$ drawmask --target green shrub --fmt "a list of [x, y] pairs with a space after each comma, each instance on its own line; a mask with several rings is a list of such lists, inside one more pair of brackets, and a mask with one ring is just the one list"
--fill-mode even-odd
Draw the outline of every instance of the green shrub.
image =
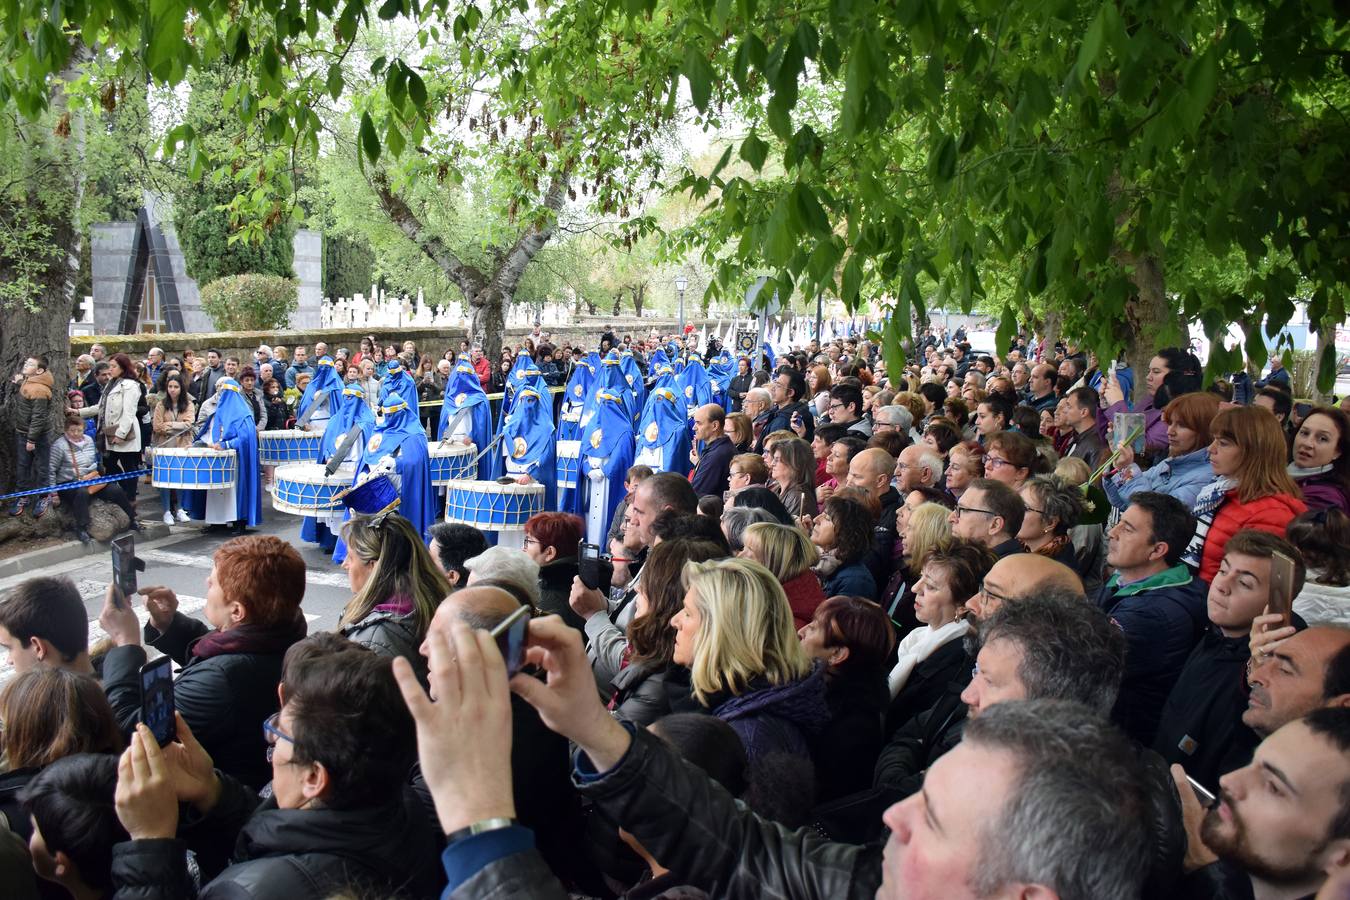
[[231, 232], [229, 214], [218, 207], [230, 202], [235, 190], [230, 184], [216, 186], [204, 182], [176, 200], [174, 226], [183, 253], [186, 273], [201, 285], [232, 275], [258, 273], [293, 278], [295, 224], [285, 220], [270, 229], [260, 244], [247, 241], [228, 242]]
[[274, 275], [244, 274], [219, 278], [200, 289], [202, 306], [219, 331], [251, 331], [283, 329], [288, 327], [291, 316], [298, 306], [298, 286], [295, 280]]

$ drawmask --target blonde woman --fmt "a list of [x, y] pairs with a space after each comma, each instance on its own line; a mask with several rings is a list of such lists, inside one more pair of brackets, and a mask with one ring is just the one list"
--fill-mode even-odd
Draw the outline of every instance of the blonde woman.
[[789, 603], [795, 623], [795, 629], [810, 623], [816, 608], [826, 599], [820, 581], [813, 569], [820, 559], [818, 550], [799, 528], [775, 523], [756, 523], [748, 526], [742, 536], [743, 549], [738, 553], [739, 557], [754, 560], [774, 574], [780, 583]]
[[688, 667], [694, 699], [737, 731], [752, 766], [769, 754], [783, 753], [810, 760], [809, 736], [829, 722], [823, 667], [815, 667], [799, 641], [786, 595], [775, 576], [765, 567], [747, 558], [689, 564], [684, 567], [682, 581], [685, 591], [682, 609], [670, 620], [675, 632], [674, 663]]
[[437, 606], [450, 591], [450, 584], [434, 563], [425, 545], [409, 520], [395, 513], [379, 516], [356, 516], [342, 530], [349, 551], [343, 563], [354, 595], [345, 607], [339, 623], [339, 630], [344, 636], [385, 656], [401, 656], [409, 661], [421, 681], [427, 681], [426, 659], [418, 652]]

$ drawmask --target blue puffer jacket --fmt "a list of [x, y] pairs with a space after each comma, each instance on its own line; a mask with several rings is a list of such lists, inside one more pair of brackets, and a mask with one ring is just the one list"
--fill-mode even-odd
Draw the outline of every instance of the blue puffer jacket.
[[1129, 736], [1147, 747], [1153, 742], [1163, 706], [1192, 650], [1203, 634], [1207, 623], [1207, 586], [1183, 564], [1179, 563], [1150, 577], [1122, 586], [1116, 573], [1103, 586], [1097, 602], [1127, 639], [1126, 663], [1119, 694], [1112, 717]]
[[1112, 505], [1123, 510], [1128, 506], [1130, 496], [1139, 491], [1154, 491], [1174, 497], [1189, 507], [1193, 506], [1199, 491], [1216, 479], [1209, 462], [1208, 447], [1178, 457], [1164, 459], [1143, 473], [1134, 467], [1135, 477], [1125, 481], [1116, 476], [1103, 479], [1102, 485]]

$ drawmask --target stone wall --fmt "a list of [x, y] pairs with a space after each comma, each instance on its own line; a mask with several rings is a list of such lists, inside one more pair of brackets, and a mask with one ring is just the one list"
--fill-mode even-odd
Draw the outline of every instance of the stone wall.
[[[444, 351], [468, 337], [464, 328], [407, 328], [398, 329], [310, 329], [275, 332], [218, 332], [212, 333], [73, 336], [71, 340], [71, 356], [87, 353], [94, 343], [101, 343], [110, 353], [125, 352], [134, 359], [142, 358], [151, 347], [162, 347], [168, 355], [177, 355], [189, 347], [201, 355], [209, 348], [219, 349], [226, 355], [236, 355], [245, 361], [251, 360], [253, 351], [262, 343], [293, 348], [298, 344], [312, 348], [317, 341], [325, 341], [333, 350], [344, 346], [354, 352], [359, 348], [361, 337], [372, 332], [383, 342], [389, 343], [413, 340], [421, 350]], [[592, 350], [597, 346], [600, 334], [609, 329], [619, 335], [645, 333], [654, 328], [663, 332], [673, 332], [676, 326], [675, 318], [598, 317], [580, 317], [573, 325], [551, 329], [555, 343], [571, 342]], [[504, 343], [516, 345], [531, 333], [529, 328], [508, 328]], [[716, 320], [686, 319], [697, 329], [717, 326]]]

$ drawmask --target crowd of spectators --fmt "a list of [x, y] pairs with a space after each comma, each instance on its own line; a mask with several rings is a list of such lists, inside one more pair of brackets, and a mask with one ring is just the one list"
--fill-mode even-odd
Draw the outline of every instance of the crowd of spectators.
[[[0, 600], [0, 633], [17, 675], [0, 693], [5, 768], [0, 785], [1, 881], [14, 896], [135, 897], [759, 898], [763, 897], [1328, 898], [1350, 875], [1350, 424], [1341, 408], [1286, 403], [1279, 377], [1258, 386], [1254, 403], [1235, 405], [1184, 350], [1160, 350], [1143, 379], [1066, 348], [1018, 344], [996, 359], [929, 331], [913, 366], [887, 374], [866, 341], [839, 341], [783, 355], [772, 372], [744, 360], [723, 406], [695, 410], [702, 455], [723, 461], [693, 478], [634, 465], [601, 565], [610, 590], [588, 587], [578, 555], [585, 524], [571, 513], [543, 512], [526, 523], [524, 550], [489, 545], [477, 529], [440, 524], [426, 547], [398, 514], [353, 518], [344, 529], [351, 596], [335, 633], [306, 634], [303, 560], [276, 537], [238, 537], [218, 549], [201, 622], [180, 613], [175, 592], [156, 586], [124, 599], [111, 586], [99, 620], [111, 643], [92, 652], [80, 594], [66, 578], [31, 578]], [[152, 650], [175, 660], [175, 738], [161, 745], [140, 720], [138, 672]], [[512, 671], [490, 631], [526, 606], [531, 614], [521, 669]], [[399, 355], [370, 341], [351, 363], [358, 369]], [[567, 366], [543, 341], [525, 351]]]

